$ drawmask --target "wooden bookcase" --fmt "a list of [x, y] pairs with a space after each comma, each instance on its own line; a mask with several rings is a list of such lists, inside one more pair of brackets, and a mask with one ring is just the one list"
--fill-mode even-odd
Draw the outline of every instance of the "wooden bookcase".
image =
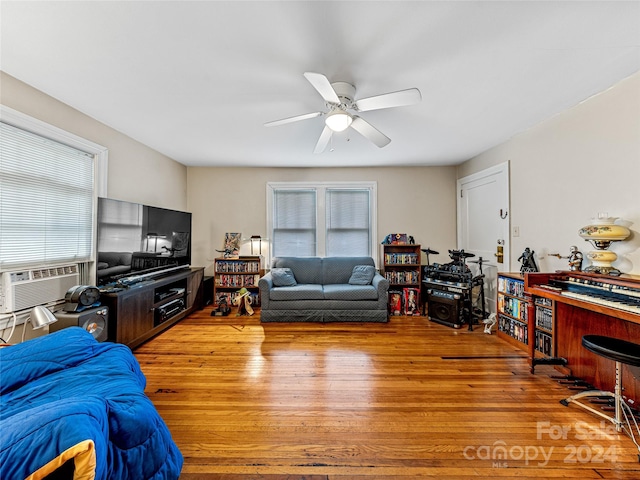
[[554, 343], [555, 319], [555, 308], [554, 301], [550, 299], [541, 297], [533, 296], [531, 302], [533, 309], [532, 325], [529, 327], [535, 340], [532, 358], [534, 357], [543, 358], [554, 357], [556, 349]]
[[497, 309], [498, 319], [498, 336], [524, 350], [529, 352], [531, 358], [552, 359], [556, 353], [554, 335], [556, 319], [555, 308], [553, 300], [524, 293], [525, 279], [520, 273], [498, 273]]
[[524, 279], [522, 275], [518, 273], [499, 273], [497, 281], [497, 304], [498, 336], [521, 349], [527, 351], [529, 343], [529, 321], [528, 323], [529, 311], [528, 307], [529, 302], [525, 295], [524, 288]]
[[[410, 244], [384, 244], [383, 249], [384, 275], [390, 282], [389, 293], [389, 301], [390, 315], [420, 315], [421, 309], [420, 293], [421, 287], [421, 260], [420, 245]], [[399, 306], [398, 310], [398, 300], [400, 300]]]
[[258, 282], [260, 278], [264, 273], [261, 267], [262, 263], [262, 257], [258, 256], [241, 256], [237, 258], [216, 258], [214, 262], [214, 294], [213, 301], [216, 308], [220, 303], [221, 298], [225, 298], [229, 307], [233, 307], [233, 302], [238, 291], [244, 287], [250, 292], [253, 306], [260, 306], [259, 295]]

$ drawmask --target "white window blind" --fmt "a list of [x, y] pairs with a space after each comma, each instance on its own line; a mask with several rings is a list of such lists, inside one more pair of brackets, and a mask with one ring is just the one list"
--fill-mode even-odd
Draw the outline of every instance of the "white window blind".
[[273, 242], [273, 256], [316, 256], [316, 190], [275, 190], [273, 200], [274, 207], [272, 236]]
[[371, 235], [370, 228], [370, 195], [369, 190], [333, 189], [326, 189], [326, 244], [325, 248], [327, 256], [370, 256]]
[[93, 248], [94, 174], [94, 159], [93, 155], [4, 123], [0, 121], [0, 270], [29, 266], [67, 262], [85, 262], [91, 260]]
[[267, 223], [271, 240], [271, 252], [273, 256], [375, 256], [376, 215], [376, 182], [337, 182], [318, 184], [311, 184], [303, 182], [283, 182], [267, 184]]

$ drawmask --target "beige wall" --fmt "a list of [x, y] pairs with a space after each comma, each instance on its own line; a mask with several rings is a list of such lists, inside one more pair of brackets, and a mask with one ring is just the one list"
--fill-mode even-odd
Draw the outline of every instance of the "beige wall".
[[[447, 249], [455, 247], [456, 238], [455, 167], [359, 168], [330, 169], [316, 168], [198, 168], [188, 168], [188, 208], [193, 214], [193, 264], [207, 267], [206, 274], [210, 276], [213, 259], [220, 254], [214, 251], [223, 248], [224, 232], [241, 232], [245, 238], [254, 235], [268, 236], [266, 229], [266, 182], [305, 181], [376, 181], [378, 192], [378, 232], [377, 236], [379, 243], [389, 233], [406, 233], [414, 236], [416, 242], [424, 246], [429, 246], [446, 254]], [[249, 246], [244, 244], [242, 254], [249, 254]], [[443, 255], [441, 261], [447, 260], [449, 256]]]
[[[391, 232], [407, 233], [414, 236], [416, 242], [444, 251], [455, 246], [455, 167], [331, 169], [311, 168], [266, 168], [262, 169], [242, 168], [188, 168], [28, 85], [0, 71], [0, 103], [105, 147], [109, 150], [108, 197], [193, 212], [193, 265], [210, 267], [216, 254], [215, 249], [221, 249], [225, 232], [236, 231], [248, 236], [255, 234], [266, 236], [266, 182], [299, 181], [376, 181], [378, 185], [378, 241]], [[442, 262], [449, 257], [443, 255]]]
[[[210, 266], [228, 231], [266, 235], [266, 182], [271, 181], [318, 181], [373, 180], [378, 182], [378, 236], [380, 241], [387, 233], [405, 232], [413, 235], [417, 242], [443, 252], [455, 246], [455, 179], [509, 160], [511, 172], [511, 226], [520, 226], [520, 237], [512, 238], [512, 266], [518, 267], [517, 257], [527, 245], [542, 257], [539, 262], [543, 271], [565, 268], [566, 262], [546, 255], [557, 252], [565, 254], [574, 243], [586, 252], [590, 246], [577, 236], [577, 229], [599, 212], [605, 211], [631, 222], [633, 236], [629, 241], [614, 245], [613, 249], [622, 257], [618, 264], [624, 272], [640, 274], [640, 73], [571, 109], [466, 162], [457, 168], [449, 167], [358, 168], [338, 169], [302, 168], [298, 169], [188, 168], [0, 71], [0, 103], [109, 148], [108, 197], [193, 212], [193, 265]], [[442, 254], [432, 260], [443, 262], [448, 257]], [[610, 175], [613, 181], [606, 181], [604, 175]]]
[[187, 186], [185, 166], [130, 138], [3, 72], [0, 72], [0, 103], [13, 109], [105, 147], [109, 150], [108, 197], [172, 209], [185, 210], [187, 206], [186, 190]]
[[553, 271], [566, 268], [567, 262], [547, 255], [558, 252], [567, 256], [570, 245], [577, 245], [585, 254], [592, 247], [577, 235], [577, 231], [601, 211], [631, 223], [632, 237], [625, 242], [614, 244], [612, 248], [619, 256], [617, 267], [625, 273], [640, 274], [640, 72], [609, 89], [554, 117], [461, 165], [458, 169], [458, 179], [493, 165], [508, 161], [510, 166], [511, 227], [520, 226], [520, 236], [511, 240], [511, 266], [516, 270], [520, 267], [517, 259], [526, 246], [532, 248], [540, 258], [539, 262], [541, 271]]

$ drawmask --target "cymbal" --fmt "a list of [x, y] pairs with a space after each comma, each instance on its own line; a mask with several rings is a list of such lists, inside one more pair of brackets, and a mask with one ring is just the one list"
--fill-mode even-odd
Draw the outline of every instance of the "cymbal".
[[425, 252], [425, 254], [439, 254], [439, 252], [431, 249], [429, 248], [425, 249], [421, 249], [422, 252]]
[[475, 257], [475, 254], [458, 250], [449, 250], [450, 257], [451, 256], [453, 256], [467, 258]]

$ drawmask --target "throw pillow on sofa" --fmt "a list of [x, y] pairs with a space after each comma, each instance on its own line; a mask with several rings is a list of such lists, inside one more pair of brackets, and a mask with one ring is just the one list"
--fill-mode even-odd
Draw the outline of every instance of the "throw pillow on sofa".
[[272, 278], [274, 286], [278, 286], [282, 287], [287, 286], [296, 286], [297, 282], [293, 273], [290, 268], [272, 268], [271, 271]]
[[356, 265], [353, 269], [352, 274], [349, 280], [349, 284], [354, 285], [370, 285], [375, 275], [375, 267], [370, 265]]

